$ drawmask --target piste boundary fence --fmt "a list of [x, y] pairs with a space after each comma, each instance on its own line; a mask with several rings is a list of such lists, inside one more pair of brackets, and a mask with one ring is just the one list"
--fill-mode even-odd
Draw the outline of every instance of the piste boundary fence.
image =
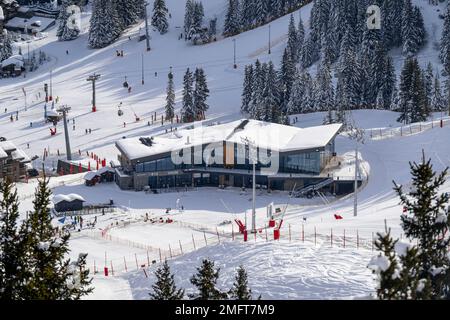
[[398, 127], [394, 127], [376, 128], [365, 129], [366, 136], [373, 140], [379, 140], [396, 137], [408, 136], [420, 133], [431, 129], [444, 127], [450, 125], [450, 117], [444, 117], [441, 119], [435, 119], [431, 121], [420, 122], [412, 123], [411, 124]]
[[[265, 228], [259, 228], [255, 234], [249, 233], [247, 242], [244, 242], [243, 234], [216, 230], [216, 234], [211, 236], [211, 232], [203, 231], [203, 239], [196, 239], [192, 234], [192, 240], [187, 242], [174, 241], [164, 248], [137, 242], [111, 235], [106, 232], [90, 231], [76, 236], [86, 236], [96, 239], [103, 240], [137, 249], [136, 251], [120, 258], [109, 259], [106, 251], [103, 261], [88, 259], [88, 268], [91, 274], [100, 274], [112, 276], [141, 269], [148, 278], [147, 268], [158, 263], [176, 258], [204, 247], [217, 245], [227, 242], [238, 242], [244, 244], [251, 245], [255, 243], [268, 242], [289, 243], [312, 246], [316, 248], [337, 249], [375, 250], [376, 233], [362, 233], [357, 229], [341, 229], [337, 231], [332, 229], [318, 228], [308, 224], [296, 225], [287, 224], [281, 230], [279, 239], [274, 240], [273, 229]], [[197, 227], [201, 225], [176, 221], [172, 222], [184, 226], [193, 225]], [[204, 229], [212, 229], [210, 226]]]

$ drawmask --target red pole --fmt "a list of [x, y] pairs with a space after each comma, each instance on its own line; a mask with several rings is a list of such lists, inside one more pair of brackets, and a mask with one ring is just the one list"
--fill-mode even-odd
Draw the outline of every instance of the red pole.
[[91, 171], [90, 160], [88, 163], [88, 171]]

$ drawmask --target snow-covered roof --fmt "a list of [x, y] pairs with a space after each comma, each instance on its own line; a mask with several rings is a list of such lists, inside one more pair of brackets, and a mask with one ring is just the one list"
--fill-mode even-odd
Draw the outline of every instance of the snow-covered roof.
[[18, 148], [10, 141], [0, 141], [0, 149], [3, 149], [5, 152], [12, 151], [16, 150]]
[[[25, 29], [26, 26], [29, 29], [37, 28], [37, 31], [42, 31], [46, 29], [49, 25], [53, 23], [55, 19], [51, 18], [34, 16], [30, 18], [25, 18], [15, 17], [9, 20], [5, 25], [5, 27], [14, 28], [18, 28]], [[36, 24], [37, 21], [41, 24], [38, 26], [32, 24]]]
[[77, 194], [72, 193], [72, 194], [65, 195], [61, 194], [56, 195], [52, 198], [52, 202], [55, 204], [59, 203], [63, 201], [71, 202], [75, 200], [79, 200], [85, 202], [85, 199], [81, 196]]
[[47, 110], [47, 117], [58, 117], [60, 116], [58, 112], [54, 110]]
[[247, 138], [255, 143], [258, 147], [279, 152], [285, 152], [297, 150], [304, 150], [323, 147], [327, 145], [338, 132], [343, 124], [338, 124], [324, 125], [315, 127], [301, 128], [254, 120], [239, 120], [232, 122], [210, 126], [200, 126], [189, 129], [175, 131], [158, 136], [153, 136], [153, 142], [151, 146], [144, 145], [138, 138], [123, 139], [116, 142], [116, 146], [123, 152], [128, 159], [133, 160], [198, 145], [217, 143], [224, 141], [236, 143], [243, 143], [243, 139]]
[[116, 171], [113, 168], [109, 167], [105, 166], [107, 167], [104, 167], [100, 168], [97, 172], [97, 174], [102, 174], [108, 172], [114, 173]]
[[6, 152], [1, 148], [0, 149], [0, 159], [6, 159], [8, 156]]
[[91, 180], [97, 176], [99, 176], [99, 173], [92, 171], [88, 172], [84, 175], [83, 179], [84, 177], [84, 180]]
[[11, 65], [20, 66], [18, 67], [23, 67], [24, 65], [23, 57], [20, 55], [14, 55], [10, 57], [1, 62], [1, 67], [5, 67]]
[[24, 151], [20, 149], [17, 149], [11, 153], [12, 159], [14, 160], [18, 160], [22, 162], [30, 162], [31, 160], [28, 156]]

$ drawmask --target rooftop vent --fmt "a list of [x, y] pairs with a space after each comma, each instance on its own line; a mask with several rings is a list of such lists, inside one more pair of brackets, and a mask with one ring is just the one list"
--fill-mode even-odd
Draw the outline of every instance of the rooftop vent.
[[143, 137], [139, 138], [139, 141], [143, 144], [149, 147], [151, 147], [153, 144], [153, 137], [147, 138], [149, 137]]

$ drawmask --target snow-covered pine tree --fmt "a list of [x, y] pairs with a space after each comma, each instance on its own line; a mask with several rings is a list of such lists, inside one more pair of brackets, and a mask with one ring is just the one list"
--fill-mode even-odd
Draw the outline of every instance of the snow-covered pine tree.
[[294, 60], [292, 60], [292, 55], [290, 52], [290, 47], [288, 46], [284, 51], [282, 58], [281, 67], [279, 73], [280, 92], [279, 101], [283, 111], [286, 111], [285, 108], [289, 100], [290, 95], [292, 86], [295, 79], [295, 75], [296, 71], [295, 64]]
[[304, 73], [296, 72], [295, 79], [292, 86], [291, 91], [288, 102], [286, 108], [286, 113], [289, 115], [303, 113], [302, 106], [306, 89], [307, 84], [305, 82], [305, 77]]
[[442, 63], [447, 74], [450, 74], [450, 2], [447, 6], [447, 8], [446, 12], [444, 16], [444, 25], [441, 38], [440, 47], [440, 52], [439, 56]]
[[202, 68], [197, 68], [194, 73], [195, 86], [193, 96], [194, 109], [195, 119], [198, 120], [205, 120], [205, 114], [209, 107], [206, 101], [209, 94], [209, 90], [207, 84], [206, 76]]
[[407, 124], [412, 122], [423, 121], [428, 117], [430, 111], [427, 102], [421, 69], [416, 58], [410, 57], [405, 60], [400, 77], [398, 110], [400, 115], [397, 121]]
[[88, 43], [91, 48], [103, 48], [114, 42], [119, 36], [122, 29], [115, 2], [104, 0], [94, 0], [92, 7], [92, 15], [90, 21], [90, 25]]
[[433, 69], [431, 62], [429, 62], [426, 69], [424, 70], [423, 75], [423, 79], [425, 90], [426, 97], [428, 105], [431, 105], [431, 101], [433, 85], [434, 78]]
[[320, 57], [320, 47], [318, 43], [314, 39], [310, 34], [305, 41], [302, 48], [301, 53], [301, 61], [300, 61], [303, 68], [307, 68], [311, 66], [314, 62], [318, 61]]
[[168, 83], [166, 92], [167, 92], [166, 98], [165, 113], [165, 118], [166, 120], [170, 120], [174, 118], [175, 100], [175, 91], [174, 87], [173, 74], [171, 70], [168, 75]]
[[188, 38], [191, 38], [192, 35], [200, 33], [203, 23], [204, 14], [203, 3], [194, 1], [192, 5], [191, 21], [190, 28], [188, 35], [189, 35]]
[[[387, 54], [385, 50], [384, 45], [380, 40], [376, 45], [375, 51], [369, 72], [370, 76], [368, 80], [370, 84], [367, 86], [366, 97], [366, 101], [370, 107], [375, 107], [378, 109], [384, 109], [384, 100], [385, 81], [388, 75], [386, 70], [387, 64]], [[392, 76], [391, 74], [388, 76]], [[382, 101], [382, 105], [380, 104]]]
[[240, 4], [241, 4], [240, 26], [241, 25], [243, 31], [245, 31], [249, 30], [254, 26], [255, 22], [255, 11], [254, 9], [256, 0], [241, 0]]
[[58, 20], [59, 20], [59, 26], [57, 31], [58, 41], [68, 41], [76, 39], [79, 35], [81, 31], [80, 27], [74, 17], [75, 11], [68, 12], [68, 8], [73, 4], [73, 0], [64, 0], [62, 3]]
[[185, 40], [187, 40], [187, 35], [191, 29], [192, 22], [193, 18], [194, 2], [194, 0], [187, 0], [185, 6], [184, 25]]
[[402, 19], [401, 19], [404, 1], [398, 0], [384, 0], [381, 5], [381, 12], [382, 16], [381, 23], [383, 35], [383, 41], [386, 45], [386, 49], [398, 46], [402, 44], [401, 32], [398, 31], [402, 29]]
[[287, 48], [290, 54], [290, 60], [295, 63], [298, 61], [299, 43], [298, 37], [298, 33], [296, 28], [293, 14], [291, 14], [289, 23], [288, 28], [288, 33]]
[[191, 277], [190, 282], [197, 288], [198, 292], [194, 294], [189, 294], [189, 298], [196, 300], [218, 300], [227, 298], [227, 293], [223, 292], [216, 287], [217, 281], [219, 277], [220, 268], [215, 269], [215, 266], [213, 261], [207, 259], [203, 259], [201, 267], [197, 267], [197, 273]]
[[75, 271], [70, 264], [70, 260], [66, 258], [69, 251], [68, 242], [71, 233], [65, 233], [59, 237], [57, 236], [51, 222], [52, 218], [49, 208], [51, 192], [49, 186], [49, 180], [45, 176], [38, 182], [33, 203], [33, 209], [30, 214], [28, 219], [22, 224], [20, 232], [24, 245], [20, 248], [27, 257], [24, 285], [23, 289], [21, 293], [21, 298], [27, 300], [62, 300], [79, 299], [83, 296], [91, 292], [93, 288], [88, 287], [91, 281], [85, 271], [85, 261], [81, 260], [77, 261]]
[[265, 85], [266, 75], [266, 67], [261, 64], [258, 59], [255, 63], [254, 74], [253, 79], [254, 77], [253, 92], [252, 99], [249, 110], [249, 114], [252, 119], [261, 120], [263, 112], [262, 107], [263, 93]]
[[[405, 246], [407, 244], [400, 244], [398, 240], [394, 240], [391, 235], [390, 229], [383, 233], [377, 233], [377, 239], [375, 242], [375, 247], [380, 253], [376, 256], [372, 258], [368, 266], [378, 278], [377, 297], [382, 300], [397, 300], [416, 299], [419, 288], [421, 284], [415, 275], [417, 272], [418, 259], [417, 248], [412, 247], [400, 250], [401, 246]], [[422, 287], [422, 292], [428, 292], [430, 289], [424, 290]], [[398, 255], [397, 251], [402, 251]]]
[[409, 192], [405, 193], [402, 186], [395, 183], [395, 190], [400, 198], [402, 204], [407, 210], [408, 214], [401, 216], [402, 226], [406, 237], [411, 241], [417, 241], [418, 253], [418, 268], [416, 277], [430, 287], [429, 292], [418, 292], [419, 298], [422, 293], [426, 299], [450, 299], [450, 258], [448, 252], [450, 244], [450, 236], [447, 232], [450, 226], [450, 218], [448, 210], [449, 198], [448, 193], [442, 193], [440, 189], [446, 181], [448, 168], [438, 174], [433, 170], [431, 159], [426, 160], [424, 153], [420, 163], [410, 163], [412, 179], [412, 185]]
[[255, 13], [255, 26], [260, 26], [267, 22], [268, 16], [268, 7], [267, 5], [268, 1], [266, 0], [256, 0], [254, 9]]
[[271, 60], [267, 64], [267, 68], [262, 103], [262, 109], [263, 113], [261, 119], [261, 120], [276, 123], [280, 123], [280, 118], [283, 111], [280, 107], [279, 100], [279, 89], [277, 83], [277, 73], [273, 64]]
[[182, 103], [181, 116], [182, 122], [190, 122], [194, 121], [195, 117], [195, 113], [193, 101], [193, 77], [192, 73], [188, 68], [184, 76], [183, 81]]
[[19, 206], [17, 190], [9, 179], [5, 179], [4, 181], [0, 181], [0, 193], [1, 197], [0, 202], [0, 289], [0, 300], [16, 300], [20, 299], [21, 289], [23, 285], [22, 268], [26, 254], [20, 250], [19, 228], [18, 224], [19, 212]]
[[330, 65], [326, 63], [320, 63], [319, 70], [316, 76], [316, 88], [315, 97], [318, 111], [328, 111], [330, 114], [334, 107], [334, 90], [332, 82], [332, 78], [330, 69]]
[[184, 295], [184, 290], [176, 287], [174, 279], [174, 275], [171, 273], [169, 265], [166, 259], [163, 264], [155, 271], [156, 278], [157, 278], [156, 282], [152, 286], [153, 292], [149, 294], [152, 300], [179, 300], [183, 299]]
[[162, 34], [166, 33], [168, 29], [169, 24], [167, 18], [168, 10], [165, 3], [165, 0], [155, 0], [154, 2], [153, 9], [153, 13], [152, 20], [151, 24]]
[[402, 15], [402, 20], [401, 35], [403, 47], [403, 54], [407, 55], [412, 55], [416, 54], [423, 44], [425, 36], [425, 32], [422, 14], [418, 8], [413, 6], [410, 0], [404, 0]]
[[5, 34], [4, 34], [0, 49], [0, 62], [12, 56], [12, 41], [11, 37], [8, 32], [7, 33], [5, 29]]
[[136, 0], [112, 0], [115, 4], [119, 19], [119, 22], [121, 30], [123, 30], [138, 21], [139, 17], [138, 9]]
[[297, 32], [297, 42], [298, 40], [297, 47], [297, 60], [295, 61], [296, 63], [300, 61], [301, 57], [301, 52], [303, 45], [305, 41], [305, 33], [304, 24], [301, 15], [299, 16], [299, 20]]
[[228, 0], [228, 7], [225, 20], [224, 27], [223, 35], [226, 36], [231, 36], [235, 35], [239, 33], [241, 28], [241, 22], [240, 11], [239, 0]]
[[244, 267], [241, 265], [238, 269], [235, 278], [235, 280], [232, 287], [229, 292], [229, 296], [233, 299], [240, 300], [252, 300], [252, 294], [251, 290], [248, 286], [248, 278], [247, 273]]
[[253, 91], [254, 74], [253, 69], [253, 65], [246, 65], [244, 71], [244, 76], [243, 89], [242, 96], [241, 113], [247, 116], [250, 112], [250, 104], [252, 99]]
[[437, 112], [441, 112], [445, 110], [446, 106], [445, 99], [442, 93], [440, 79], [439, 80], [439, 75], [437, 72], [434, 78], [434, 79], [431, 97], [431, 107], [432, 111]]

